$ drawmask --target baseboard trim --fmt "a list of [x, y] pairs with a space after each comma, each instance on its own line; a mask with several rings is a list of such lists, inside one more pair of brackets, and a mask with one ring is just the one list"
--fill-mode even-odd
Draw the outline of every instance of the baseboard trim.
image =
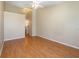
[[38, 34], [39, 37], [47, 39], [51, 41], [53, 41], [64, 45], [67, 46], [77, 49], [79, 49], [79, 47], [75, 46], [65, 43], [57, 41], [53, 39], [52, 40], [46, 37], [40, 36]]
[[23, 38], [26, 38], [24, 37], [17, 37], [17, 38], [5, 39], [3, 40], [5, 41], [16, 40]]

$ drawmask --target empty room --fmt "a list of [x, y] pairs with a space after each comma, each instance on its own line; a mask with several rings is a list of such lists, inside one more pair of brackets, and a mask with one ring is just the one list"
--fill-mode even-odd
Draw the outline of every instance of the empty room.
[[3, 58], [79, 58], [79, 1], [57, 1], [37, 0], [31, 0], [26, 1], [0, 1], [0, 57]]

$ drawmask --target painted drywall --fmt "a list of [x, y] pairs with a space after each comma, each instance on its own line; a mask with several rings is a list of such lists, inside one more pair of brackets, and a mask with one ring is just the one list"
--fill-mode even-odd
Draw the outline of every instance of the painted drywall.
[[11, 12], [4, 12], [4, 39], [5, 41], [15, 39], [24, 38], [25, 36], [25, 15]]
[[36, 36], [36, 11], [33, 7], [32, 12], [32, 36]]
[[3, 16], [4, 8], [4, 2], [1, 2], [0, 0], [0, 56], [2, 51], [4, 40], [4, 14]]
[[23, 11], [23, 9], [10, 4], [5, 3], [5, 9], [3, 10], [10, 12], [19, 13], [20, 14], [24, 14]]
[[39, 36], [47, 38], [50, 40], [59, 42], [63, 44], [64, 44], [77, 48], [79, 48], [79, 2], [63, 2], [63, 3], [50, 7], [46, 8], [38, 9], [36, 13], [36, 32], [37, 36]]

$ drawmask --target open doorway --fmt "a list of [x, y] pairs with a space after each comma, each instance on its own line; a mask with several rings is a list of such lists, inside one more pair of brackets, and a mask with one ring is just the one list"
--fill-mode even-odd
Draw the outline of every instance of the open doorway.
[[25, 14], [26, 12], [25, 16], [26, 14], [25, 19], [26, 17], [25, 24], [25, 36], [30, 35], [32, 35], [32, 9], [30, 8], [26, 8], [25, 11], [26, 9]]

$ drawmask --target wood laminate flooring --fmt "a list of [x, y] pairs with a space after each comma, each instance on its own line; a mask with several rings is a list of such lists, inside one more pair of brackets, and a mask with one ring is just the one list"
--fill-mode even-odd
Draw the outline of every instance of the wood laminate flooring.
[[77, 57], [75, 58], [79, 57], [79, 50], [77, 49], [72, 48], [58, 43], [39, 37], [35, 37], [27, 36], [26, 37], [25, 39], [20, 39], [8, 41], [4, 42], [4, 45], [1, 57], [10, 58], [19, 58], [17, 57], [22, 58], [26, 58], [24, 57], [29, 58], [29, 57], [32, 58], [45, 58], [47, 57], [52, 58], [56, 58], [54, 57], [59, 58], [70, 58]]

